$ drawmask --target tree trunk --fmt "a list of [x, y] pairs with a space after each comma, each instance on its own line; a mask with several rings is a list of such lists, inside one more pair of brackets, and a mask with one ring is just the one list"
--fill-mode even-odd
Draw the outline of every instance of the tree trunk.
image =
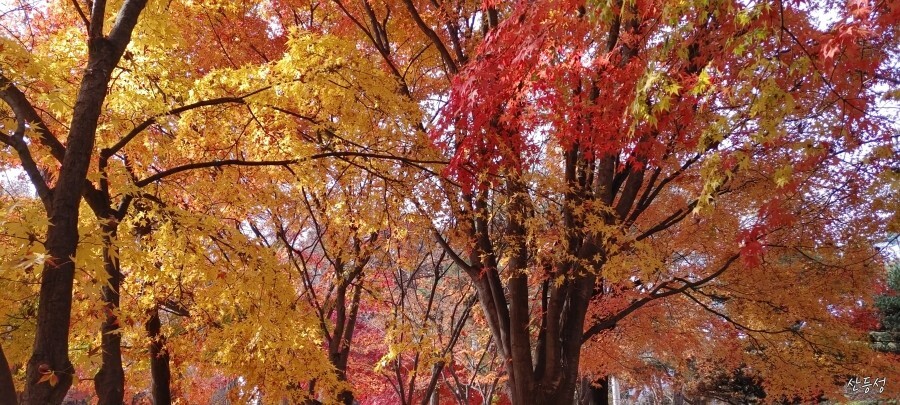
[[[71, 386], [74, 369], [68, 357], [68, 337], [71, 318], [72, 294], [75, 267], [72, 260], [79, 238], [78, 231], [79, 203], [92, 151], [99, 110], [105, 96], [107, 76], [102, 69], [90, 69], [98, 64], [94, 61], [87, 70], [91, 72], [85, 75], [76, 105], [68, 146], [57, 184], [53, 193], [53, 210], [51, 214], [46, 245], [49, 258], [45, 262], [41, 277], [37, 323], [33, 351], [27, 366], [24, 403], [31, 405], [60, 404]], [[41, 381], [42, 377], [51, 374], [59, 379]]]
[[673, 405], [684, 405], [685, 403], [685, 399], [683, 394], [680, 390], [676, 390], [676, 391], [673, 396]]
[[581, 392], [580, 405], [610, 405], [609, 396], [609, 377], [604, 377], [596, 379], [592, 382], [586, 378], [582, 379], [582, 387]]
[[[93, 3], [87, 63], [75, 103], [64, 157], [53, 193], [46, 245], [48, 257], [42, 269], [36, 330], [32, 355], [27, 365], [25, 390], [22, 403], [29, 405], [61, 404], [72, 383], [75, 370], [68, 357], [69, 329], [71, 321], [72, 295], [75, 266], [73, 259], [79, 239], [78, 231], [79, 207], [89, 165], [93, 153], [97, 127], [112, 71], [125, 51], [139, 16], [146, 4], [146, 0], [125, 0], [108, 37], [103, 36], [103, 23], [105, 19], [105, 2], [98, 0]], [[41, 381], [48, 374], [56, 378]]]
[[433, 390], [431, 394], [430, 399], [429, 405], [440, 405], [440, 399], [439, 390]]
[[[332, 340], [329, 344], [329, 356], [338, 373], [339, 378], [343, 381], [347, 381], [347, 369], [351, 346], [357, 318], [362, 289], [358, 285], [352, 295], [348, 313], [346, 305], [349, 281], [339, 285], [336, 300], [337, 315]], [[347, 390], [339, 393], [338, 398], [339, 402], [345, 405], [354, 405], [354, 395], [352, 391]], [[357, 274], [361, 272], [362, 267], [358, 265], [358, 270]]]
[[2, 346], [0, 346], [0, 404], [9, 405], [13, 405], [17, 404], [17, 394], [15, 388], [12, 372], [8, 362], [3, 351]]
[[149, 347], [151, 370], [151, 393], [153, 405], [167, 405], [171, 404], [172, 400], [170, 388], [171, 375], [169, 363], [169, 355], [165, 347], [166, 338], [161, 332], [161, 322], [159, 316], [158, 307], [150, 311], [150, 316], [145, 325], [145, 329], [151, 340]]
[[115, 405], [122, 404], [124, 400], [125, 377], [122, 362], [120, 325], [117, 315], [120, 303], [120, 287], [123, 277], [121, 273], [118, 258], [118, 250], [115, 246], [114, 242], [117, 236], [118, 222], [110, 217], [102, 227], [105, 250], [104, 257], [104, 266], [108, 279], [102, 288], [102, 298], [104, 302], [106, 312], [104, 321], [101, 327], [101, 340], [102, 362], [100, 369], [95, 375], [94, 380], [95, 389], [98, 396], [98, 405]]
[[429, 405], [439, 405], [440, 401], [439, 388], [438, 390], [437, 383], [439, 378], [445, 364], [445, 361], [439, 361], [432, 366], [432, 375], [428, 385], [425, 391], [426, 395], [429, 395]]

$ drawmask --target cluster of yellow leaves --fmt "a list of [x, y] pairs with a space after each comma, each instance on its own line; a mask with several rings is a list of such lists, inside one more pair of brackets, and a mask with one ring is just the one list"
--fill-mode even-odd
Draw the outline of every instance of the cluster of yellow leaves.
[[30, 353], [30, 345], [24, 342], [29, 342], [33, 337], [40, 277], [40, 269], [46, 257], [44, 246], [40, 243], [46, 230], [46, 225], [40, 204], [36, 201], [12, 201], [0, 196], [0, 210], [3, 214], [0, 224], [0, 288], [4, 293], [0, 295], [0, 342], [10, 363], [15, 364], [26, 360]]
[[[251, 241], [237, 229], [224, 224], [214, 218], [176, 209], [161, 209], [143, 212], [131, 218], [125, 225], [122, 240], [122, 264], [128, 275], [123, 291], [123, 307], [130, 314], [122, 320], [128, 323], [122, 337], [143, 349], [148, 342], [141, 315], [159, 305], [166, 321], [164, 331], [168, 341], [168, 350], [186, 367], [204, 364], [212, 368], [203, 372], [221, 372], [239, 376], [248, 384], [264, 392], [267, 397], [300, 400], [310, 394], [292, 385], [315, 378], [323, 392], [336, 392], [340, 386], [320, 346], [322, 340], [309, 308], [296, 299], [296, 290], [287, 267], [272, 251]], [[143, 221], [150, 221], [156, 224], [151, 235], [136, 239], [130, 229]], [[166, 313], [166, 306], [179, 305], [191, 315], [186, 317]], [[147, 356], [142, 349], [136, 355]]]

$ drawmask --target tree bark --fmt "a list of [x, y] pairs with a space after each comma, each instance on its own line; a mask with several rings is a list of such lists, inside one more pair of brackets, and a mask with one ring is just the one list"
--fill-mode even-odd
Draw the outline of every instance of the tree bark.
[[[68, 357], [68, 335], [71, 318], [72, 292], [75, 266], [72, 260], [79, 240], [78, 229], [79, 207], [83, 187], [92, 153], [99, 114], [105, 96], [111, 68], [106, 61], [110, 58], [110, 49], [103, 38], [91, 39], [89, 61], [76, 102], [66, 153], [55, 188], [46, 245], [49, 258], [45, 263], [42, 273], [37, 323], [33, 352], [27, 367], [24, 403], [29, 405], [60, 404], [71, 386], [74, 369]], [[41, 378], [51, 372], [59, 378], [53, 386], [48, 381], [40, 382]]]
[[145, 324], [145, 329], [151, 340], [149, 345], [149, 349], [151, 369], [151, 393], [153, 405], [169, 405], [172, 401], [170, 386], [171, 374], [169, 363], [169, 355], [165, 347], [166, 338], [161, 331], [161, 322], [158, 309], [157, 307], [150, 311], [150, 316], [148, 320]]
[[[74, 107], [65, 153], [52, 197], [52, 205], [46, 243], [48, 257], [42, 270], [36, 331], [32, 355], [27, 365], [25, 390], [22, 403], [29, 405], [61, 404], [72, 383], [75, 370], [68, 357], [69, 338], [75, 265], [73, 261], [79, 238], [78, 232], [79, 206], [95, 142], [97, 127], [112, 71], [125, 51], [139, 16], [146, 4], [146, 0], [125, 0], [109, 35], [105, 37], [102, 32], [105, 18], [105, 1], [97, 0], [93, 4], [88, 51], [88, 59]], [[40, 379], [49, 373], [56, 376], [55, 384]]]
[[17, 394], [15, 388], [12, 372], [8, 362], [3, 351], [2, 346], [0, 346], [0, 404], [7, 405], [13, 405], [17, 404]]
[[[430, 391], [429, 405], [440, 405], [440, 390], [435, 387], [430, 382], [429, 386], [430, 390], [425, 390], [426, 392]], [[433, 365], [432, 370], [432, 381], [436, 382], [437, 378], [440, 374], [444, 366], [444, 362], [441, 361]]]
[[104, 266], [108, 279], [102, 289], [102, 298], [105, 304], [105, 318], [101, 328], [101, 339], [102, 361], [100, 369], [94, 377], [94, 384], [98, 399], [98, 405], [113, 405], [122, 404], [124, 400], [125, 377], [122, 362], [120, 325], [117, 315], [120, 303], [120, 286], [123, 278], [118, 259], [117, 249], [114, 244], [117, 234], [118, 223], [111, 218], [102, 227], [105, 251], [104, 256]]
[[[330, 343], [329, 354], [330, 360], [337, 370], [339, 378], [343, 381], [347, 381], [347, 369], [353, 335], [355, 329], [362, 289], [358, 285], [354, 290], [350, 303], [349, 314], [346, 313], [346, 298], [348, 291], [349, 281], [343, 283], [338, 287], [337, 300], [337, 305], [338, 313], [336, 327]], [[345, 405], [353, 405], [354, 401], [354, 393], [348, 389], [337, 394], [339, 402]], [[369, 259], [363, 259], [363, 264], [357, 266], [357, 274], [361, 273], [362, 268]]]

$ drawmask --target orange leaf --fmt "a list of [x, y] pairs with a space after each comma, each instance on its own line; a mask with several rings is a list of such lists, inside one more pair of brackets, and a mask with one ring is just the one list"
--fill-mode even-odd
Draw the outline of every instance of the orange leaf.
[[49, 382], [53, 373], [45, 373], [47, 374], [43, 374], [39, 380], [38, 383]]

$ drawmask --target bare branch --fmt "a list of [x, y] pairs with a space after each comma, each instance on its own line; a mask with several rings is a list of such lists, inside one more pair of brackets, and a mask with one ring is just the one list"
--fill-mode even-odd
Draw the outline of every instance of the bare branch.
[[78, 0], [71, 0], [78, 14], [82, 20], [88, 33], [92, 32], [91, 31], [90, 26], [91, 28], [90, 20], [89, 22], [88, 18], [78, 2]]

